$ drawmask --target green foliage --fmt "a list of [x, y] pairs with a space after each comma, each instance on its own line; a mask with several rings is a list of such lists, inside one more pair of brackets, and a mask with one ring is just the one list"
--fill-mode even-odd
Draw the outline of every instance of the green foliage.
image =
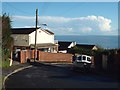
[[0, 90], [2, 90], [2, 75], [0, 75]]
[[[118, 51], [118, 49], [105, 49], [99, 46], [97, 46], [98, 50], [83, 49], [83, 48], [79, 48], [75, 46], [74, 47], [68, 50], [68, 53], [71, 53], [71, 54], [85, 54], [85, 55], [92, 55], [93, 56], [97, 55], [97, 54], [102, 54], [103, 53], [109, 54], [110, 56], [111, 54], [115, 54], [117, 52], [117, 53], [120, 53], [120, 50]], [[117, 51], [118, 51], [118, 52]]]
[[88, 49], [79, 48], [75, 46], [73, 48], [69, 50], [69, 53], [76, 54], [74, 53], [80, 54], [93, 55], [93, 51]]
[[90, 55], [94, 55], [99, 54], [105, 51], [105, 49], [98, 47], [98, 50], [93, 50], [87, 49], [79, 48], [75, 46], [73, 48], [69, 50], [69, 53], [76, 54], [74, 53], [81, 54]]
[[3, 14], [3, 16], [1, 17], [0, 18], [2, 18], [2, 57], [3, 60], [7, 60], [9, 58], [11, 50], [12, 50], [13, 42], [13, 38], [11, 36], [11, 30], [10, 32], [11, 26], [11, 22], [10, 17], [5, 14], [7, 13]]
[[9, 67], [9, 62], [7, 61], [3, 61], [2, 64], [2, 68], [6, 68]]

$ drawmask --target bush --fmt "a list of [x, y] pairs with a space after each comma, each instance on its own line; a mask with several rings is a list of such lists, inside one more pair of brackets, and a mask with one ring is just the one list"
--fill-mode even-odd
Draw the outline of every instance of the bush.
[[8, 15], [7, 16], [5, 12], [1, 17], [0, 15], [0, 19], [2, 19], [2, 51], [1, 49], [2, 53], [2, 60], [5, 61], [10, 57], [11, 52], [13, 45], [13, 38], [11, 37], [11, 33], [10, 28], [11, 30], [11, 21], [9, 16]]
[[75, 45], [74, 47], [68, 50], [68, 53], [75, 54], [75, 53], [80, 54], [90, 55], [95, 56], [93, 55], [99, 54], [105, 51], [106, 50], [102, 48], [98, 48], [98, 50], [85, 49], [76, 47]]
[[75, 53], [80, 54], [93, 55], [93, 51], [88, 49], [79, 48], [75, 46], [75, 47], [72, 48], [68, 50], [68, 53], [75, 54]]
[[2, 64], [2, 68], [6, 68], [9, 67], [9, 61], [3, 61]]

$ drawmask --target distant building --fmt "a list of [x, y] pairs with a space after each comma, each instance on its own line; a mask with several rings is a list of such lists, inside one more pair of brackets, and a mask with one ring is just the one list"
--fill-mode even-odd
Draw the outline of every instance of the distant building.
[[96, 45], [92, 45], [82, 44], [76, 44], [76, 47], [83, 49], [96, 50], [98, 50], [98, 47]]
[[[12, 30], [11, 28], [12, 36], [14, 39], [14, 48], [12, 49], [17, 50], [29, 50], [34, 49], [35, 43], [35, 32], [36, 28], [13, 28]], [[42, 28], [38, 28], [37, 31], [37, 40], [36, 45], [37, 43], [37, 49], [42, 50], [40, 51], [53, 52], [57, 52], [58, 50], [58, 42], [54, 40], [54, 33], [48, 30], [43, 30]]]
[[75, 46], [76, 44], [76, 42], [69, 42], [63, 41], [59, 41], [58, 44], [58, 52], [65, 53], [66, 53], [69, 51], [67, 50]]

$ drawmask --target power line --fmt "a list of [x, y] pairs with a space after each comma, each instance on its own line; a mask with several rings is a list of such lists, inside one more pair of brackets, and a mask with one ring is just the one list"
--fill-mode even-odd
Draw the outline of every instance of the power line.
[[29, 14], [33, 14], [34, 13], [27, 12], [15, 7], [11, 4], [7, 2], [4, 3], [9, 6], [18, 11], [27, 15]]

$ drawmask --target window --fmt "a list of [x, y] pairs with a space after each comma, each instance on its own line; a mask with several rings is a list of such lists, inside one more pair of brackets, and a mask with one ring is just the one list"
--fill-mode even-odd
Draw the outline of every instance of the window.
[[18, 47], [15, 47], [15, 51], [17, 48]]
[[77, 59], [80, 60], [81, 60], [81, 56], [78, 56]]
[[87, 57], [87, 61], [91, 61], [91, 58], [89, 57]]
[[86, 60], [86, 56], [83, 56], [83, 60]]
[[17, 39], [14, 40], [17, 41]]
[[44, 51], [44, 49], [42, 48], [40, 48], [40, 51]]
[[17, 49], [21, 49], [19, 47], [15, 47], [15, 51]]

